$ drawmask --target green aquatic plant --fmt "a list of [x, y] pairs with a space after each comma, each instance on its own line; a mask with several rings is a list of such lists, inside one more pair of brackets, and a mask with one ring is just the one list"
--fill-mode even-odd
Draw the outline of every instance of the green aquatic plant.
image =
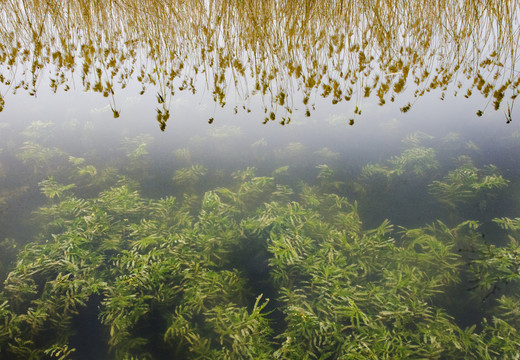
[[327, 192], [331, 192], [335, 189], [337, 189], [345, 185], [340, 181], [333, 181], [334, 176], [334, 172], [327, 164], [322, 164], [315, 167], [320, 170], [319, 171], [317, 176], [317, 180], [321, 191]]
[[423, 177], [430, 174], [439, 168], [439, 163], [436, 156], [435, 148], [425, 147], [421, 145], [425, 141], [434, 139], [429, 135], [421, 132], [417, 132], [406, 137], [402, 142], [411, 146], [406, 149], [398, 156], [393, 156], [386, 160], [386, 163], [370, 163], [363, 166], [359, 178], [361, 183], [367, 183], [379, 188], [384, 189], [391, 185], [393, 180], [399, 177], [409, 177], [414, 176], [419, 177]]
[[22, 135], [33, 140], [41, 139], [45, 139], [53, 133], [48, 130], [56, 124], [50, 121], [44, 122], [40, 120], [36, 120], [38, 121], [34, 121], [21, 132]]
[[192, 156], [190, 150], [187, 148], [179, 148], [174, 151], [174, 155], [176, 159], [186, 164], [190, 164], [192, 160]]
[[403, 177], [408, 179], [419, 178], [423, 178], [439, 168], [439, 163], [436, 157], [436, 151], [432, 148], [427, 148], [419, 146], [414, 146], [405, 150], [398, 156], [394, 156], [387, 160], [388, 165], [376, 163], [370, 163], [363, 166], [358, 181], [355, 186], [356, 191], [366, 195], [369, 191], [385, 192], [396, 184], [398, 179]]
[[249, 180], [255, 176], [256, 169], [253, 167], [247, 167], [246, 169], [242, 170], [238, 170], [232, 173], [231, 176], [236, 180], [240, 180], [238, 181], [244, 182], [247, 180]]
[[149, 145], [153, 139], [151, 135], [146, 134], [144, 135], [140, 135], [134, 138], [130, 138], [126, 137], [122, 142], [122, 146], [126, 153], [126, 156], [133, 162], [142, 161], [148, 154], [148, 149], [147, 149]]
[[320, 170], [318, 174], [316, 178], [322, 181], [328, 181], [333, 176], [334, 172], [329, 166], [325, 164], [322, 164], [315, 167]]
[[188, 168], [183, 168], [176, 170], [172, 180], [176, 183], [180, 185], [188, 185], [196, 183], [200, 178], [206, 174], [207, 168], [200, 164], [196, 164]]
[[484, 196], [491, 196], [507, 186], [509, 181], [503, 178], [497, 167], [491, 164], [481, 169], [476, 168], [469, 159], [463, 160], [464, 164], [456, 169], [451, 171], [445, 176], [443, 181], [434, 181], [428, 185], [428, 191], [442, 203], [454, 209], [457, 205]]
[[69, 154], [69, 162], [74, 165], [77, 166], [78, 166], [82, 165], [85, 161], [85, 159], [84, 158], [71, 156]]
[[306, 157], [305, 153], [306, 154], [309, 149], [304, 145], [300, 142], [289, 142], [285, 147], [274, 150], [274, 157], [279, 161], [280, 165], [286, 165], [287, 163], [296, 164]]
[[284, 151], [286, 153], [288, 153], [288, 155], [294, 155], [300, 153], [305, 147], [302, 143], [298, 142], [290, 142], [286, 147]]
[[500, 227], [504, 229], [515, 233], [515, 235], [520, 235], [520, 218], [515, 218], [513, 219], [505, 217], [503, 218], [498, 218], [494, 219], [494, 222], [498, 224]]
[[391, 169], [378, 163], [374, 164], [370, 163], [363, 166], [361, 170], [360, 177], [363, 181], [367, 181], [375, 178], [379, 178], [387, 180], [393, 173]]
[[97, 169], [92, 165], [84, 165], [86, 166], [79, 167], [78, 170], [78, 175], [82, 176], [84, 175], [88, 175], [91, 177], [95, 177], [97, 174]]
[[465, 146], [466, 148], [467, 149], [473, 151], [478, 151], [479, 149], [479, 148], [473, 141], [469, 140], [470, 141], [467, 141]]
[[421, 131], [417, 131], [416, 133], [410, 134], [403, 139], [402, 143], [406, 144], [411, 147], [417, 147], [422, 146], [423, 143], [429, 140], [435, 139], [434, 138], [434, 137], [428, 134]]
[[317, 155], [323, 158], [328, 159], [334, 159], [338, 157], [339, 155], [339, 153], [332, 151], [326, 147], [314, 152]]
[[419, 176], [423, 176], [438, 168], [439, 167], [439, 163], [436, 158], [435, 151], [433, 148], [428, 148], [417, 146], [402, 151], [400, 156], [392, 157], [388, 162], [393, 165], [392, 173], [394, 173], [398, 176], [408, 172]]
[[[519, 298], [517, 242], [511, 240], [507, 247], [488, 246], [479, 234], [477, 221], [465, 221], [452, 229], [440, 221], [428, 226], [396, 230], [387, 219], [374, 229], [365, 229], [355, 202], [331, 192], [319, 183], [331, 180], [332, 169], [322, 165], [314, 186], [302, 183], [293, 189], [271, 177], [257, 176], [253, 168], [236, 171], [233, 186], [196, 193], [187, 192], [183, 198], [167, 197], [160, 199], [144, 199], [131, 181], [123, 180], [89, 199], [78, 198], [67, 185], [61, 185], [52, 178], [42, 181], [41, 188], [52, 199], [37, 212], [43, 224], [38, 239], [24, 247], [6, 278], [0, 297], [0, 352], [9, 358], [72, 358], [95, 345], [109, 353], [102, 355], [118, 359], [171, 357], [191, 359], [294, 358], [511, 358], [517, 353], [520, 338], [516, 307]], [[458, 325], [451, 308], [442, 306], [463, 280], [473, 275], [483, 291], [495, 292], [496, 306], [486, 310], [473, 326], [462, 328]], [[516, 237], [519, 228], [517, 219], [501, 218], [494, 221]], [[85, 331], [96, 331], [101, 336], [92, 343], [83, 338]], [[466, 301], [480, 303], [482, 299], [468, 295]], [[83, 330], [78, 321], [86, 318], [91, 319]]]
[[395, 172], [390, 167], [377, 163], [368, 163], [362, 167], [358, 180], [354, 184], [354, 188], [356, 192], [365, 195], [369, 195], [372, 191], [377, 191], [378, 193], [385, 192], [391, 187], [393, 183], [392, 181], [395, 177]]
[[22, 146], [17, 156], [24, 164], [32, 166], [34, 174], [43, 174], [50, 175], [51, 170], [57, 170], [57, 164], [60, 163], [65, 154], [63, 151], [55, 147], [51, 148], [42, 145], [31, 141], [26, 141]]
[[480, 288], [487, 292], [486, 298], [497, 291], [502, 287], [506, 287], [510, 291], [516, 292], [520, 291], [520, 247], [517, 239], [510, 237], [508, 246], [498, 247], [494, 245], [484, 244], [479, 247], [479, 257], [470, 263], [471, 269], [475, 276], [475, 280]]
[[476, 287], [480, 288], [485, 294], [485, 298], [500, 292], [505, 293], [498, 301], [502, 313], [508, 315], [509, 319], [515, 321], [520, 325], [518, 318], [514, 319], [511, 315], [515, 313], [512, 307], [517, 300], [513, 295], [520, 292], [520, 247], [518, 243], [520, 232], [520, 219], [517, 218], [513, 219], [506, 217], [493, 219], [493, 222], [503, 229], [507, 231], [509, 235], [505, 246], [498, 246], [487, 243], [483, 243], [476, 247], [479, 256], [470, 262], [470, 267], [473, 274]]
[[447, 134], [441, 139], [443, 143], [447, 144], [460, 142], [459, 141], [460, 139], [460, 134], [454, 132], [450, 132]]
[[276, 169], [272, 172], [273, 177], [277, 176], [288, 175], [290, 167], [291, 166], [285, 165], [287, 166], [283, 166]]
[[42, 192], [47, 198], [52, 199], [56, 197], [58, 198], [62, 197], [65, 192], [69, 190], [74, 188], [75, 186], [74, 184], [64, 185], [60, 184], [55, 181], [53, 177], [49, 177], [49, 178], [40, 182], [39, 185]]

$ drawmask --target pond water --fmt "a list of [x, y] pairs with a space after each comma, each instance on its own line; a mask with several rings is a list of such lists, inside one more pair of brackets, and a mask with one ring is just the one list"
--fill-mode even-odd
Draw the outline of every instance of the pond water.
[[0, 359], [242, 359], [517, 358], [520, 354], [520, 127], [514, 107], [520, 81], [517, 69], [519, 1], [427, 3], [403, 0], [395, 2], [330, 2], [299, 7], [292, 1], [240, 2], [124, 2], [71, 5], [65, 13], [61, 1], [7, 3], [1, 12], [6, 24], [1, 32], [0, 195]]

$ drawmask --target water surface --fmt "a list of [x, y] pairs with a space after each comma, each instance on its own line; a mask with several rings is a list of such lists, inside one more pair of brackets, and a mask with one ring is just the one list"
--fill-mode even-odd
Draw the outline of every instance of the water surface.
[[45, 2], [5, 3], [1, 14], [8, 20], [1, 33], [0, 196], [0, 318], [0, 358], [90, 359], [242, 358], [516, 358], [520, 347], [519, 280], [520, 129], [513, 109], [520, 79], [517, 69], [518, 1], [426, 3], [402, 0], [398, 2], [331, 2], [295, 6], [293, 1], [251, 2], [156, 2], [77, 3]]

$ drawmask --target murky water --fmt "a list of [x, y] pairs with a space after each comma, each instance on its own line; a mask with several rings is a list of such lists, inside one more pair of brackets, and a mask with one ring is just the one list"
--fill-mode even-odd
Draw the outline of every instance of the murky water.
[[[190, 15], [191, 25], [161, 20], [147, 30], [132, 22], [163, 13], [153, 7], [139, 10], [104, 29], [89, 25], [107, 37], [81, 49], [87, 38], [63, 38], [78, 46], [75, 76], [60, 58], [74, 52], [42, 30], [38, 43], [48, 50], [23, 52], [26, 42], [16, 43], [6, 29], [2, 29], [2, 102], [0, 128], [0, 359], [37, 359], [243, 359], [516, 358], [520, 352], [520, 247], [520, 127], [514, 107], [518, 83], [516, 56], [518, 2], [508, 1], [492, 5], [474, 2], [475, 9], [446, 7], [446, 14], [459, 14], [460, 27], [448, 16], [444, 27], [423, 18], [422, 28], [403, 16], [400, 30], [408, 50], [401, 49], [401, 60], [387, 60], [400, 49], [389, 24], [400, 17], [381, 4], [378, 11], [359, 6], [347, 18], [344, 6], [296, 9], [281, 1], [278, 5], [289, 13], [276, 24], [256, 24], [251, 15], [270, 12], [274, 3], [266, 2], [262, 11], [247, 2], [235, 6], [250, 9], [246, 20], [233, 18], [235, 8], [229, 2], [179, 4], [161, 9]], [[46, 10], [27, 4], [27, 20], [41, 21], [42, 29], [66, 29], [48, 2]], [[353, 21], [359, 14], [382, 19], [371, 28], [362, 21], [348, 40], [332, 20]], [[457, 36], [454, 30], [472, 23], [477, 9], [484, 9], [480, 25], [497, 30], [493, 37], [480, 32]], [[143, 41], [128, 42], [123, 49], [108, 40], [121, 31], [142, 31]], [[146, 44], [145, 38], [176, 26], [180, 35], [160, 45]], [[125, 89], [115, 89], [113, 82], [130, 62], [139, 78], [124, 78]], [[160, 70], [180, 66], [174, 55], [186, 62], [170, 85]], [[216, 35], [213, 29], [242, 29], [242, 53], [229, 51], [239, 44], [231, 31]], [[195, 30], [201, 15], [189, 6], [206, 8], [210, 26]], [[313, 15], [323, 32], [318, 35], [301, 20]], [[38, 56], [50, 74], [46, 77], [29, 66]], [[38, 77], [39, 89], [23, 88], [30, 75]], [[265, 38], [256, 50], [259, 63], [255, 69], [251, 44]], [[69, 75], [56, 89], [54, 80], [64, 68]], [[8, 22], [21, 41], [27, 29]], [[12, 86], [18, 78], [21, 93], [12, 96]], [[443, 46], [457, 47], [461, 61]], [[305, 47], [319, 39], [330, 46]], [[369, 33], [374, 43], [357, 45]], [[512, 58], [494, 50], [498, 49], [514, 50]], [[170, 57], [162, 58], [167, 44], [173, 49]], [[26, 69], [19, 78], [14, 75], [16, 66]], [[486, 54], [481, 58], [472, 52], [473, 46]], [[140, 68], [135, 59], [151, 61]], [[431, 53], [438, 56], [437, 62], [428, 63]], [[355, 64], [353, 75], [342, 73]], [[109, 16], [97, 7], [97, 17]], [[181, 43], [191, 38], [192, 48]], [[417, 39], [433, 39], [430, 45]]]
[[[467, 126], [473, 121], [451, 116], [452, 111], [438, 112], [439, 127], [425, 126], [419, 117], [428, 113], [421, 105], [405, 116], [375, 111], [365, 119], [371, 126], [349, 126], [345, 115], [337, 111], [294, 122], [288, 127], [267, 127], [236, 116], [207, 126], [203, 117], [180, 112], [164, 133], [154, 123], [129, 112], [118, 119], [80, 110], [83, 105], [71, 101], [63, 113], [52, 113], [60, 98], [30, 100], [31, 114], [22, 115], [27, 101], [4, 112], [2, 122], [2, 219], [4, 297], [9, 305], [3, 314], [32, 312], [41, 306], [51, 312], [41, 320], [12, 318], [15, 325], [40, 320], [36, 338], [58, 327], [66, 335], [70, 358], [119, 357], [117, 350], [166, 359], [174, 354], [186, 359], [199, 352], [179, 341], [183, 327], [170, 322], [180, 307], [195, 306], [198, 319], [187, 317], [200, 332], [222, 306], [238, 306], [235, 310], [253, 317], [253, 303], [260, 294], [271, 300], [261, 313], [271, 334], [295, 334], [297, 326], [308, 327], [306, 316], [324, 321], [316, 309], [361, 306], [359, 320], [350, 314], [327, 322], [350, 328], [339, 333], [351, 333], [371, 322], [399, 328], [402, 314], [385, 308], [396, 300], [422, 307], [406, 316], [429, 327], [442, 320], [422, 314], [442, 309], [452, 318], [450, 328], [461, 329], [476, 325], [475, 334], [484, 331], [483, 319], [495, 316], [503, 301], [515, 299], [518, 286], [505, 270], [494, 270], [492, 262], [515, 251], [507, 237], [516, 234], [515, 225], [506, 232], [494, 218], [517, 218], [519, 201], [518, 130], [516, 123], [506, 124], [500, 116], [478, 126]], [[327, 301], [309, 295], [293, 301], [284, 292], [312, 288], [324, 275], [311, 264], [325, 262], [323, 244], [335, 248], [328, 266], [346, 274], [324, 283], [351, 295], [337, 299], [332, 287]], [[183, 302], [205, 298], [204, 278], [182, 279], [196, 265], [231, 282], [222, 271], [231, 271], [243, 285], [223, 282], [221, 291], [208, 283], [210, 293], [222, 291], [215, 299], [193, 306]], [[69, 255], [70, 235], [82, 237], [91, 245], [75, 244], [88, 253]], [[53, 311], [40, 301], [51, 302], [70, 319], [62, 325], [51, 321]], [[392, 273], [420, 276], [400, 290]], [[277, 351], [279, 340], [265, 333], [265, 353]], [[161, 199], [174, 196], [178, 205], [159, 210]], [[370, 239], [368, 234], [389, 219], [389, 223], [376, 239]], [[82, 257], [102, 256], [104, 265], [83, 262]], [[336, 235], [350, 243], [347, 248], [330, 243]], [[87, 272], [99, 283], [79, 285]], [[486, 252], [491, 244], [505, 251], [504, 255]], [[280, 218], [271, 218], [266, 208], [276, 207]], [[215, 335], [202, 333], [208, 340], [215, 336], [220, 349], [218, 326]], [[437, 243], [423, 244], [426, 233]], [[316, 329], [314, 337], [331, 340]], [[370, 291], [384, 297], [377, 301], [369, 295]], [[142, 344], [120, 350], [138, 339]], [[514, 256], [504, 266], [512, 266], [517, 261]], [[321, 352], [320, 344], [306, 351]], [[23, 282], [35, 290], [21, 290]], [[163, 272], [180, 274], [165, 278]], [[303, 208], [295, 216], [293, 206]], [[373, 254], [363, 261], [365, 250]], [[159, 274], [154, 266], [166, 266]], [[123, 265], [130, 255], [138, 257]], [[301, 325], [294, 324], [296, 311]], [[410, 347], [416, 341], [408, 334]], [[179, 256], [180, 244], [187, 247]], [[126, 326], [125, 335], [116, 333]], [[352, 223], [353, 213], [360, 222]], [[487, 284], [480, 275], [491, 278]]]

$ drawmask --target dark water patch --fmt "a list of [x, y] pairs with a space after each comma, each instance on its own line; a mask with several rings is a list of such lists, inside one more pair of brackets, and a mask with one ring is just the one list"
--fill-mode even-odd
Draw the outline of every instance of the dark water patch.
[[269, 314], [270, 325], [275, 332], [281, 331], [286, 325], [280, 303], [278, 299], [280, 294], [274, 284], [269, 265], [269, 260], [272, 255], [267, 251], [267, 239], [243, 238], [230, 256], [233, 266], [243, 273], [244, 273], [248, 280], [249, 294], [249, 304], [254, 304], [256, 299], [261, 296], [264, 301], [268, 300], [269, 302], [264, 311]]
[[76, 349], [72, 358], [77, 360], [98, 359], [110, 359], [114, 357], [108, 353], [109, 348], [107, 342], [107, 335], [108, 329], [100, 323], [100, 308], [102, 304], [103, 295], [91, 295], [84, 308], [80, 308], [78, 314], [72, 319], [72, 327], [76, 331], [70, 338], [70, 345]]

